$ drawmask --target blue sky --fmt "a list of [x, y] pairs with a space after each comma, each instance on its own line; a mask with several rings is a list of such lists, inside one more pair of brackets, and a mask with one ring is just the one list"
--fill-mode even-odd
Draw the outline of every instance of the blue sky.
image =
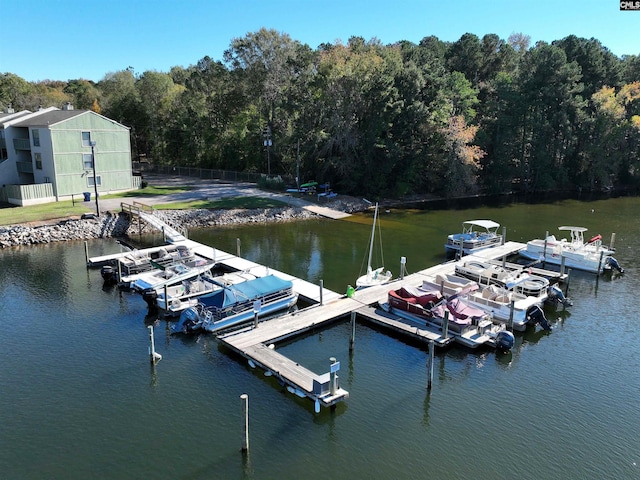
[[167, 72], [174, 66], [189, 67], [205, 56], [221, 61], [233, 38], [242, 37], [263, 27], [276, 30], [315, 49], [322, 43], [345, 42], [352, 36], [361, 36], [368, 40], [375, 37], [386, 44], [405, 39], [416, 43], [432, 34], [445, 41], [457, 41], [465, 32], [480, 36], [493, 32], [505, 40], [512, 32], [530, 35], [532, 44], [540, 40], [549, 42], [571, 35], [599, 40], [616, 55], [640, 54], [640, 11], [619, 11], [619, 0], [398, 0], [394, 1], [370, 0], [32, 0], [1, 0], [0, 73], [12, 72], [28, 81], [83, 79], [99, 81], [108, 73], [132, 67], [136, 75], [148, 70]]

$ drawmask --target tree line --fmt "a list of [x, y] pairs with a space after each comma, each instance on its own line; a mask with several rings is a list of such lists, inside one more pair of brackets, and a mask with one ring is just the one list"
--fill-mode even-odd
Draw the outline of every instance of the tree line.
[[0, 74], [0, 108], [29, 109], [72, 102], [76, 108], [92, 109], [131, 128], [133, 155], [163, 166], [183, 166], [253, 172], [294, 177], [299, 172], [300, 181], [330, 182], [335, 191], [360, 195], [400, 197], [415, 194], [432, 194], [447, 197], [478, 193], [533, 192], [584, 189], [637, 188], [640, 183], [640, 55], [617, 57], [597, 40], [569, 36], [551, 43], [539, 42], [532, 46], [528, 36], [514, 33], [506, 41], [491, 33], [480, 38], [469, 32], [453, 43], [429, 35], [416, 44], [405, 40], [386, 46], [376, 39], [350, 38], [347, 42], [323, 43], [315, 50], [275, 30], [263, 29], [232, 41], [219, 62], [207, 56], [187, 68], [175, 66], [169, 72], [149, 71], [137, 74], [132, 67], [108, 74], [98, 82], [83, 80], [28, 82], [11, 73]]

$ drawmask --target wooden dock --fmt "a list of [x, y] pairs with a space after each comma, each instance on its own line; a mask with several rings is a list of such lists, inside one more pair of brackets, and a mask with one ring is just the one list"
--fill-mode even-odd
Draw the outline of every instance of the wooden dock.
[[[226, 333], [222, 333], [216, 337], [231, 350], [246, 358], [250, 366], [259, 367], [272, 374], [294, 394], [314, 400], [317, 412], [321, 406], [331, 407], [350, 396], [347, 391], [339, 387], [338, 381], [339, 361], [334, 361], [326, 373], [314, 373], [296, 361], [288, 358], [276, 351], [277, 343], [325, 327], [334, 322], [351, 316], [353, 322], [358, 315], [360, 319], [423, 343], [433, 342], [434, 346], [445, 347], [451, 343], [452, 338], [447, 338], [426, 329], [420, 323], [396, 317], [377, 308], [380, 302], [386, 302], [389, 290], [409, 286], [421, 286], [423, 280], [433, 280], [439, 274], [454, 273], [456, 261], [439, 264], [385, 284], [355, 291], [352, 296], [341, 294], [273, 269], [247, 260], [235, 255], [177, 236], [169, 239], [170, 243], [184, 245], [193, 250], [195, 254], [223, 265], [232, 270], [250, 272], [258, 277], [272, 274], [292, 281], [294, 290], [313, 305], [308, 307]], [[506, 258], [524, 248], [524, 244], [516, 242], [507, 242], [500, 246], [485, 250], [472, 256], [466, 256], [457, 262], [463, 262], [473, 258], [506, 264]], [[126, 252], [108, 256], [87, 258], [87, 265], [94, 266], [126, 254]], [[544, 273], [548, 276], [555, 274], [558, 282], [567, 276], [535, 268], [533, 273]], [[165, 231], [162, 225], [155, 225]]]

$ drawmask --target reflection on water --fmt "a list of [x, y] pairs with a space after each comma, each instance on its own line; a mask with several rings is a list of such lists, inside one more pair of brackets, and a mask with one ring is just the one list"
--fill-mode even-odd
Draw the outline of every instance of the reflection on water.
[[[602, 277], [571, 271], [569, 291], [574, 307], [550, 306], [544, 310], [555, 329], [551, 332], [531, 328], [517, 336], [513, 352], [471, 351], [456, 347], [437, 352], [433, 388], [427, 392], [426, 348], [357, 322], [354, 349], [350, 350], [351, 325], [349, 320], [275, 348], [317, 373], [328, 372], [331, 356], [341, 361], [340, 385], [350, 392], [349, 400], [315, 415], [313, 404], [288, 392], [278, 381], [226, 349], [209, 335], [170, 336], [170, 320], [150, 314], [140, 296], [103, 286], [99, 271], [84, 268], [84, 244], [80, 242], [0, 251], [0, 298], [2, 335], [0, 390], [3, 432], [13, 445], [0, 451], [3, 478], [282, 478], [626, 478], [638, 477], [639, 454], [636, 447], [640, 418], [635, 412], [640, 364], [635, 292], [638, 284], [638, 198], [589, 202], [567, 201], [536, 205], [506, 205], [447, 211], [392, 210], [380, 215], [387, 267], [397, 273], [402, 255], [406, 257], [410, 273], [444, 260], [444, 241], [465, 219], [490, 218], [507, 227], [507, 239], [519, 241], [541, 236], [563, 224], [583, 225], [606, 238], [615, 231], [618, 258], [626, 273]], [[343, 221], [322, 220], [190, 232], [190, 238], [235, 254], [238, 237], [245, 257], [341, 292], [356, 279], [367, 251], [371, 222], [370, 214]], [[240, 394], [250, 395], [250, 453], [241, 455]], [[114, 241], [89, 242], [91, 256], [120, 250]], [[155, 346], [163, 358], [155, 367], [149, 362], [149, 325], [154, 326]]]

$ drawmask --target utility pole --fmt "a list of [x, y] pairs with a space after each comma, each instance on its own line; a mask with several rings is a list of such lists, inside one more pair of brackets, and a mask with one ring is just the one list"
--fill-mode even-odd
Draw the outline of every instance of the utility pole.
[[96, 168], [95, 155], [95, 151], [96, 141], [90, 141], [92, 156], [93, 178], [94, 186], [95, 200], [96, 210], [96, 214], [99, 218], [100, 215], [97, 184]]
[[270, 147], [272, 146], [271, 133], [271, 128], [268, 124], [263, 131], [264, 139], [264, 146], [266, 147], [267, 151], [268, 176], [270, 177]]

